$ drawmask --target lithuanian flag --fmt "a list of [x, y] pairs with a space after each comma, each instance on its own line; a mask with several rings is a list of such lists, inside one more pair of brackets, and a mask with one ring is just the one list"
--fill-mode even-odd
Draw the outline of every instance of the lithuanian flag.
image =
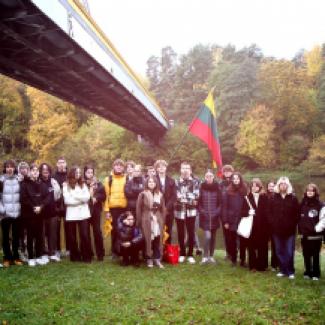
[[208, 147], [211, 152], [212, 159], [214, 168], [218, 166], [218, 170], [220, 171], [222, 167], [222, 158], [221, 154], [219, 138], [217, 129], [216, 116], [216, 112], [213, 97], [213, 88], [209, 93], [202, 106], [199, 112], [192, 122], [189, 128], [189, 131], [203, 141]]

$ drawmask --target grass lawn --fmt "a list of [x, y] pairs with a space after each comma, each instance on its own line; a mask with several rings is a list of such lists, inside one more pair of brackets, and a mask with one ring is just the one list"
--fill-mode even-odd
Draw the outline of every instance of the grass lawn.
[[[296, 252], [296, 280], [290, 280], [286, 278], [278, 279], [273, 272], [253, 273], [238, 267], [234, 268], [222, 260], [224, 251], [216, 251], [219, 265], [186, 265], [168, 266], [163, 270], [155, 269], [124, 267], [107, 260], [90, 264], [63, 262], [34, 268], [14, 266], [0, 271], [0, 323], [5, 324], [325, 324], [325, 280], [315, 281], [302, 279], [303, 263], [301, 254]], [[325, 272], [324, 253], [323, 253], [322, 268]]]

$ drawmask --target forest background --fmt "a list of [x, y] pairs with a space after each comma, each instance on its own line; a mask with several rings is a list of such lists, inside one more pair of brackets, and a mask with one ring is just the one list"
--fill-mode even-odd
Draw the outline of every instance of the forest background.
[[186, 159], [194, 166], [194, 171], [202, 171], [211, 165], [211, 158], [206, 146], [189, 133], [185, 139], [184, 143], [170, 161], [171, 156], [210, 89], [215, 86], [215, 102], [217, 113], [217, 122], [224, 164], [230, 163], [243, 172], [247, 171], [276, 170], [296, 171], [311, 175], [325, 175], [325, 44], [316, 46], [309, 51], [300, 50], [292, 60], [278, 59], [271, 57], [265, 57], [260, 49], [254, 45], [240, 49], [230, 45], [225, 47], [198, 44], [183, 55], [179, 55], [170, 47], [163, 48], [158, 56], [152, 56], [148, 59], [146, 77], [140, 77], [174, 125], [159, 144], [138, 143], [136, 135], [112, 123], [72, 105], [26, 85], [0, 75], [0, 159], [14, 158], [18, 160], [45, 162], [54, 165], [58, 156], [64, 156], [70, 165], [77, 164], [82, 166], [93, 162], [99, 174], [105, 174], [111, 169], [112, 161], [118, 157], [128, 160], [133, 160], [146, 166], [151, 165], [158, 158], [166, 159], [170, 165], [170, 171], [174, 173], [178, 170], [180, 161]]

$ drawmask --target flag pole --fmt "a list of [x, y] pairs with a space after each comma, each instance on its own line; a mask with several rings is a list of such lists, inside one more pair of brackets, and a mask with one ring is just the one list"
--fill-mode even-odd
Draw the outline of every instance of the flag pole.
[[[184, 143], [185, 140], [189, 132], [189, 128], [188, 126], [180, 141], [176, 147], [175, 149], [170, 156], [169, 161], [169, 163], [171, 163], [176, 154]], [[192, 125], [192, 123], [195, 119], [201, 110], [201, 108], [198, 110], [197, 110], [194, 116], [191, 121], [190, 125]]]

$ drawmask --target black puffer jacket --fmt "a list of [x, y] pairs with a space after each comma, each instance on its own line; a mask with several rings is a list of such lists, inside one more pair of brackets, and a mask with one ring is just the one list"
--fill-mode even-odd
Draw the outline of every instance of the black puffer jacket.
[[315, 198], [309, 198], [305, 196], [302, 201], [300, 207], [300, 216], [298, 226], [298, 232], [304, 236], [320, 236], [318, 235], [320, 234], [315, 232], [315, 226], [319, 221], [319, 214], [322, 207], [322, 203], [320, 202], [319, 198], [313, 197]]
[[233, 231], [237, 231], [238, 225], [240, 220], [242, 216], [242, 211], [244, 199], [244, 195], [239, 191], [233, 192], [227, 190], [227, 192], [223, 194], [222, 203], [222, 220], [223, 224], [229, 224], [229, 230]]
[[[51, 202], [51, 194], [48, 190], [47, 186], [39, 180], [34, 181], [30, 179], [25, 179], [21, 184], [21, 203], [23, 207], [24, 211], [24, 216], [29, 217], [33, 217], [44, 216], [44, 212], [46, 212], [46, 208]], [[42, 208], [40, 216], [34, 213], [34, 207], [36, 207], [39, 206]]]
[[50, 218], [55, 216], [56, 214], [56, 203], [54, 199], [54, 190], [51, 182], [51, 178], [47, 179], [49, 180], [41, 180], [41, 181], [45, 186], [48, 192], [48, 203], [44, 208], [42, 214], [45, 218]]
[[141, 176], [137, 177], [134, 177], [128, 181], [126, 183], [124, 192], [128, 202], [128, 208], [134, 210], [132, 209], [136, 209], [136, 205], [137, 199], [139, 195], [144, 189], [144, 178]]
[[220, 189], [218, 183], [215, 182], [210, 185], [205, 182], [201, 184], [200, 190], [200, 194], [198, 203], [199, 215], [199, 224], [201, 229], [206, 230], [210, 230], [219, 228], [220, 224], [221, 206], [221, 202], [222, 198]]
[[117, 249], [119, 252], [121, 244], [121, 243], [129, 241], [133, 245], [137, 245], [142, 243], [144, 239], [141, 230], [135, 225], [132, 227], [128, 226], [123, 223], [125, 216], [123, 215], [118, 218], [117, 227]]
[[279, 193], [275, 193], [273, 199], [270, 200], [269, 209], [269, 216], [268, 214], [269, 223], [271, 226], [271, 233], [281, 237], [285, 237], [290, 236], [295, 234], [299, 218], [299, 204], [297, 199], [295, 195], [291, 194], [287, 194], [284, 199]]

